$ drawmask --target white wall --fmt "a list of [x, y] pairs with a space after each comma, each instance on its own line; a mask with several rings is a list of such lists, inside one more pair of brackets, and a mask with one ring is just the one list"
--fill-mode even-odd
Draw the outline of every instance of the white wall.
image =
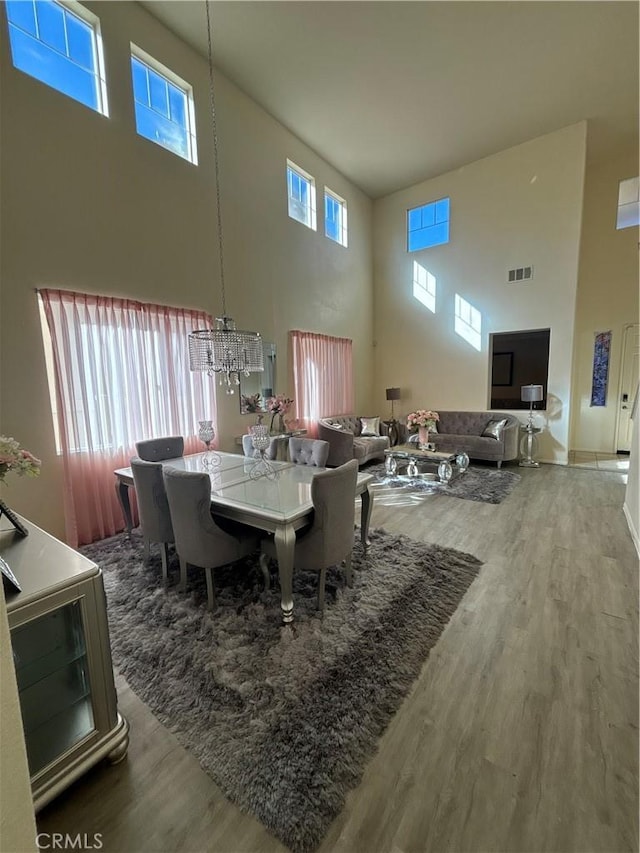
[[[616, 452], [615, 440], [624, 325], [638, 322], [638, 228], [615, 230], [619, 181], [638, 174], [638, 141], [594, 164], [587, 165], [576, 318], [573, 383], [573, 406], [572, 449], [589, 451]], [[596, 332], [612, 331], [609, 376], [606, 405], [602, 407], [590, 407], [592, 380], [594, 337]]]
[[[396, 413], [416, 408], [485, 410], [489, 403], [489, 333], [551, 328], [547, 413], [537, 417], [546, 428], [541, 438], [539, 459], [566, 463], [569, 446], [569, 420], [572, 352], [586, 146], [586, 122], [580, 122], [374, 202], [374, 264], [377, 403], [382, 404], [386, 386], [401, 386], [402, 399]], [[450, 243], [412, 254], [406, 251], [406, 210], [445, 196], [451, 199]], [[454, 333], [454, 295], [458, 293], [482, 313], [482, 346], [479, 352]], [[412, 297], [412, 267], [415, 259], [437, 278], [437, 309], [435, 315]], [[534, 280], [524, 284], [507, 284], [507, 269], [530, 264], [534, 266]]]
[[[101, 18], [109, 93], [110, 118], [105, 118], [12, 67], [4, 11], [0, 14], [2, 94], [0, 120], [1, 213], [0, 428], [44, 460], [39, 481], [14, 478], [3, 493], [4, 500], [33, 521], [62, 539], [62, 467], [55, 451], [35, 288], [50, 286], [205, 309], [215, 316], [221, 313], [207, 62], [135, 3], [86, 3]], [[357, 411], [369, 408], [373, 371], [372, 360], [371, 200], [218, 73], [216, 89], [220, 146], [227, 308], [241, 328], [256, 330], [277, 345], [278, 378], [276, 392], [289, 392], [287, 332], [297, 328], [353, 338]], [[132, 41], [194, 86], [200, 166], [195, 167], [136, 134], [131, 93], [129, 45]], [[320, 205], [325, 184], [347, 201], [350, 231], [348, 250], [324, 237], [321, 214], [317, 233], [287, 217], [286, 157], [316, 177]], [[240, 416], [238, 396], [218, 395], [218, 427], [223, 449], [232, 449], [235, 435], [244, 432], [256, 416]]]

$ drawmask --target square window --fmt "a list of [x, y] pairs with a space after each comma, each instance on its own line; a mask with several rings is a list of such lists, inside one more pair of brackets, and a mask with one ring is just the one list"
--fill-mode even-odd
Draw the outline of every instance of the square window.
[[305, 225], [313, 230], [317, 229], [316, 218], [316, 202], [315, 179], [291, 161], [287, 159], [287, 177], [288, 211], [290, 217]]
[[102, 114], [108, 116], [106, 86], [99, 22], [98, 18], [79, 4], [68, 5], [60, 0], [6, 0], [5, 5], [7, 16], [12, 58], [14, 67]]
[[444, 198], [407, 211], [407, 243], [409, 252], [416, 251], [448, 243], [449, 239], [450, 199]]
[[345, 247], [348, 245], [347, 237], [347, 209], [345, 200], [338, 196], [325, 186], [325, 235], [330, 239]]
[[619, 192], [616, 229], [618, 230], [626, 228], [640, 225], [640, 178], [636, 177], [620, 181], [619, 186]]
[[197, 152], [195, 126], [195, 115], [192, 90], [191, 86], [136, 46], [131, 43], [131, 64], [136, 126], [138, 134], [196, 165], [197, 163]]

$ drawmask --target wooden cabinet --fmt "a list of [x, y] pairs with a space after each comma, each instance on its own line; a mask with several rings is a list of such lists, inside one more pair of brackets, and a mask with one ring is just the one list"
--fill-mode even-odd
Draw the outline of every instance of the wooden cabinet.
[[21, 592], [12, 592], [5, 586], [8, 616], [35, 810], [42, 807], [95, 763], [106, 757], [115, 762], [125, 757], [128, 745], [128, 723], [118, 712], [109, 641], [105, 597], [101, 571], [97, 565], [26, 520], [21, 519], [29, 531], [27, 538], [12, 530], [0, 530], [0, 552], [21, 586]]

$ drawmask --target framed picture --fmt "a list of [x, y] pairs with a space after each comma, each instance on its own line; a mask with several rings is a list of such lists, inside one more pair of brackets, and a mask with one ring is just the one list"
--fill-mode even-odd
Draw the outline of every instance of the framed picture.
[[11, 592], [21, 592], [21, 586], [5, 560], [0, 555], [0, 570], [3, 579], [3, 583], [6, 589]]
[[0, 516], [5, 515], [21, 536], [26, 536], [30, 533], [13, 511], [0, 499]]
[[498, 386], [507, 387], [513, 385], [513, 352], [506, 352], [502, 353], [494, 353], [492, 363], [492, 386]]

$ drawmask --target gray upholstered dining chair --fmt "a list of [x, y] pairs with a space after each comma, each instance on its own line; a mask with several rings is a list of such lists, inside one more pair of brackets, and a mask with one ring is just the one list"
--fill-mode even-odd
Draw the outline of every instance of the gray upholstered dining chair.
[[[247, 457], [252, 457], [256, 456], [256, 451], [253, 445], [253, 440], [251, 434], [246, 434], [242, 436], [243, 453]], [[277, 446], [276, 442], [272, 439], [268, 448], [265, 452], [265, 459], [274, 460], [276, 456]]]
[[[358, 469], [358, 462], [354, 459], [337, 468], [320, 471], [312, 478], [311, 493], [314, 510], [313, 519], [310, 526], [297, 532], [294, 556], [294, 568], [305, 570], [316, 570], [320, 572], [318, 591], [318, 610], [324, 610], [324, 593], [327, 567], [344, 563], [347, 585], [352, 586], [351, 560], [354, 541], [354, 510]], [[273, 538], [264, 538], [261, 542], [261, 553], [260, 560], [263, 573], [268, 569], [268, 559], [277, 557]]]
[[151, 462], [136, 458], [131, 458], [131, 466], [138, 505], [138, 509], [144, 545], [144, 557], [146, 562], [150, 557], [150, 543], [160, 543], [163, 582], [166, 587], [168, 580], [168, 545], [174, 542], [174, 533], [163, 479], [162, 466], [161, 462]]
[[184, 452], [184, 440], [182, 436], [170, 436], [138, 441], [136, 444], [136, 450], [139, 458], [146, 461], [157, 462], [167, 459], [183, 456]]
[[289, 460], [295, 464], [299, 464], [320, 467], [325, 467], [329, 454], [330, 446], [327, 441], [295, 437], [289, 438], [288, 450]]
[[163, 474], [175, 537], [175, 542], [180, 562], [180, 588], [183, 592], [186, 588], [188, 564], [205, 570], [207, 587], [208, 609], [215, 609], [215, 598], [213, 569], [239, 560], [257, 550], [259, 543], [258, 534], [250, 528], [233, 522], [224, 521], [225, 530], [216, 521], [211, 511], [211, 483], [208, 473], [190, 472], [165, 467]]

